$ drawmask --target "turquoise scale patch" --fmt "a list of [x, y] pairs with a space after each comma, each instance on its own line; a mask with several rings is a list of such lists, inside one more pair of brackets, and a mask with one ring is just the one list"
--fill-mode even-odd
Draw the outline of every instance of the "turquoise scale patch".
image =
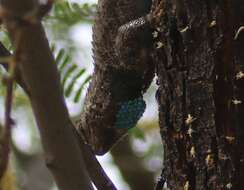
[[121, 129], [128, 129], [134, 127], [139, 119], [140, 119], [144, 112], [146, 107], [146, 104], [142, 97], [136, 99], [121, 103], [120, 108], [117, 114], [116, 113], [116, 118], [115, 127]]

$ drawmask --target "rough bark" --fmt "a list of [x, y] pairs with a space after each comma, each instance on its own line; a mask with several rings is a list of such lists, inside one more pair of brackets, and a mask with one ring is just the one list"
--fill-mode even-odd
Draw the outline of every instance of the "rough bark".
[[244, 175], [243, 154], [244, 138], [243, 119], [244, 107], [242, 102], [244, 98], [243, 84], [244, 80], [241, 72], [243, 68], [243, 31], [237, 33], [244, 21], [244, 5], [242, 0], [233, 1], [187, 0], [154, 0], [152, 26], [158, 33], [155, 43], [162, 42], [163, 47], [155, 50], [155, 58], [158, 66], [157, 70], [159, 86], [157, 97], [159, 104], [161, 134], [164, 142], [165, 154], [164, 162], [165, 168], [164, 173], [169, 189], [177, 190], [182, 189], [191, 190], [210, 189], [214, 190], [227, 189], [244, 189]]

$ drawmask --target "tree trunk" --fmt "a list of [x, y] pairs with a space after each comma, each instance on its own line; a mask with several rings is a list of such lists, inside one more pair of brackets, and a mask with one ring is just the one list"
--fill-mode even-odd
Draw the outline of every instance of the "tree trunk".
[[213, 0], [155, 0], [152, 10], [152, 25], [155, 30], [155, 59], [158, 66], [157, 70], [159, 87], [157, 97], [159, 104], [161, 134], [164, 142], [165, 153], [164, 162], [165, 167], [163, 175], [166, 179], [169, 189], [177, 190], [181, 189], [188, 190], [197, 190], [244, 189], [244, 130], [243, 126], [244, 122], [244, 108], [243, 104], [244, 98], [243, 78], [244, 57], [242, 53], [244, 44], [244, 34], [242, 26], [244, 21], [244, 4], [242, 0], [231, 1], [225, 0], [221, 1]]

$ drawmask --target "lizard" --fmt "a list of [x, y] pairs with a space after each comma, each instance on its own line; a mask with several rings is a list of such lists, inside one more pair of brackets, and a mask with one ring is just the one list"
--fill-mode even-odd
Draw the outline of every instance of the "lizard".
[[86, 143], [90, 145], [94, 153], [98, 155], [103, 155], [120, 139], [125, 135], [130, 128], [134, 127], [144, 112], [146, 105], [143, 99], [143, 95], [150, 85], [154, 77], [155, 70], [151, 55], [152, 37], [152, 32], [147, 21], [147, 15], [151, 9], [152, 0], [98, 0], [97, 13], [93, 27], [93, 47], [94, 69], [91, 81], [89, 85], [85, 100], [84, 107], [78, 125], [78, 130], [84, 139]]

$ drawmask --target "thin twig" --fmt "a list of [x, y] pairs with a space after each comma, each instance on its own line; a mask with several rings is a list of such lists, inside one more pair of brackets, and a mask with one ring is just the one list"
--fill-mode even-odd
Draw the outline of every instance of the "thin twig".
[[154, 190], [163, 190], [163, 188], [165, 184], [166, 180], [165, 175], [165, 168], [163, 168], [162, 171], [160, 178], [155, 187]]
[[74, 127], [74, 132], [76, 136], [79, 141], [79, 144], [82, 151], [84, 157], [84, 161], [86, 164], [86, 165], [89, 175], [97, 189], [102, 190], [117, 190], [117, 189], [113, 183], [107, 175], [100, 164], [95, 155], [92, 151], [89, 145], [84, 143], [83, 139], [75, 128]]
[[[18, 67], [16, 67], [15, 70], [15, 79], [18, 84], [23, 88], [28, 95], [29, 97], [30, 95], [30, 94], [29, 90], [28, 90], [26, 85], [23, 80], [22, 76], [20, 74]], [[0, 57], [3, 58], [7, 58], [12, 56], [12, 54], [6, 49], [4, 45], [0, 42]], [[9, 69], [9, 65], [6, 61], [2, 61], [5, 59], [1, 60], [0, 61], [0, 65], [1, 65], [7, 70]]]
[[5, 121], [4, 134], [2, 138], [3, 138], [1, 143], [2, 149], [2, 159], [0, 165], [0, 179], [2, 178], [7, 168], [8, 164], [10, 148], [11, 130], [11, 129], [13, 122], [11, 118], [12, 105], [13, 95], [13, 90], [15, 71], [15, 61], [12, 61], [8, 64], [10, 64], [9, 75], [4, 78], [3, 82], [5, 83], [7, 91], [6, 95], [5, 104]]

